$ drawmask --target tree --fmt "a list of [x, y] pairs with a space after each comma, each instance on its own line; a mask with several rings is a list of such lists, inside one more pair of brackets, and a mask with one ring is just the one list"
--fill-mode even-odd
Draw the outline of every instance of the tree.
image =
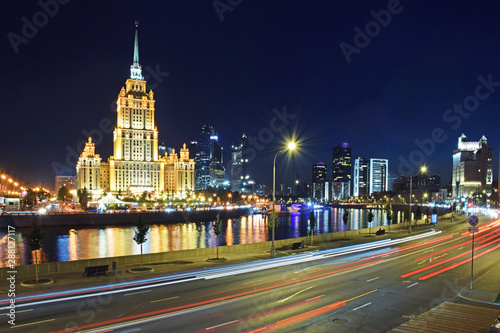
[[349, 217], [349, 213], [347, 209], [345, 210], [344, 211], [343, 216], [343, 220], [345, 232], [344, 238], [346, 239], [346, 233], [347, 225]]
[[37, 226], [36, 222], [33, 222], [31, 230], [29, 236], [28, 234], [27, 244], [30, 249], [33, 253], [34, 250], [35, 258], [35, 280], [38, 281], [38, 250], [40, 250], [42, 245], [42, 241], [43, 235], [41, 229]]
[[64, 186], [64, 185], [60, 187], [58, 191], [57, 197], [59, 201], [67, 201], [69, 197], [70, 199], [71, 194], [69, 190], [66, 186]]
[[222, 232], [222, 220], [220, 217], [219, 212], [216, 217], [216, 219], [213, 223], [213, 229], [215, 236], [216, 234], [217, 240], [216, 246], [217, 248], [217, 257], [215, 258], [219, 259], [218, 252], [219, 238], [219, 234], [223, 233]]
[[309, 215], [309, 221], [311, 233], [311, 247], [313, 244], [313, 230], [316, 224], [316, 219], [314, 214], [312, 210]]
[[419, 206], [417, 206], [417, 210], [415, 216], [416, 221], [415, 225], [417, 224], [418, 220], [420, 220], [422, 218], [422, 214], [421, 207]]
[[86, 212], [88, 208], [88, 193], [85, 187], [81, 190], [78, 190], [78, 196], [80, 205]]
[[141, 268], [143, 264], [142, 256], [143, 254], [143, 243], [147, 241], [147, 234], [149, 231], [150, 227], [143, 222], [140, 214], [138, 220], [135, 230], [135, 234], [133, 238], [134, 241], [139, 245], [140, 245], [141, 251]]
[[389, 232], [390, 234], [391, 223], [392, 225], [393, 213], [392, 208], [389, 204], [386, 210], [386, 216], [389, 227]]
[[279, 221], [277, 213], [276, 213], [269, 215], [268, 228], [272, 231], [273, 227], [276, 232], [276, 230], [279, 225]]
[[372, 208], [370, 208], [368, 213], [367, 216], [367, 220], [369, 224], [369, 236], [371, 236], [371, 224], [374, 218], [374, 215], [372, 211]]
[[[404, 217], [405, 223], [407, 220], [410, 224], [411, 223], [410, 220], [410, 213], [409, 208], [406, 208], [404, 211]], [[406, 225], [405, 226], [406, 228]]]

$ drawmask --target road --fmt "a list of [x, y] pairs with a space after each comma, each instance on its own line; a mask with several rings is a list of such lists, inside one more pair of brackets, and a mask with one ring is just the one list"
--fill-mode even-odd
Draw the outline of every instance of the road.
[[[362, 248], [358, 246], [319, 252], [302, 254], [291, 257], [237, 265], [231, 269], [227, 267], [172, 276], [152, 282], [140, 282], [104, 290], [82, 293], [77, 291], [17, 302], [15, 332], [61, 332], [65, 331], [92, 332], [269, 332], [385, 332], [446, 301], [466, 302], [455, 297], [460, 290], [470, 284], [471, 264], [471, 238], [464, 223], [457, 223], [441, 232], [431, 231], [417, 236], [421, 238], [396, 243], [377, 241], [379, 248]], [[500, 244], [500, 220], [482, 225], [475, 237], [474, 276], [479, 277], [497, 261]]]

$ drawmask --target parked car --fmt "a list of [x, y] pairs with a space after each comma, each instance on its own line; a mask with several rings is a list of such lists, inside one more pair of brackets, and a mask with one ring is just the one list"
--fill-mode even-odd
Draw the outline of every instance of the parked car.
[[500, 333], [500, 315], [494, 322], [491, 327], [490, 332], [493, 333]]

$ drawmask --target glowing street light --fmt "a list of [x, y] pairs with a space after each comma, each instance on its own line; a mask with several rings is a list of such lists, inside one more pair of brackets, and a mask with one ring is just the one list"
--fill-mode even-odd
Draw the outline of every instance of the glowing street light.
[[272, 215], [271, 215], [273, 223], [272, 228], [271, 226], [272, 232], [272, 241], [271, 254], [271, 258], [275, 258], [275, 226], [274, 224], [276, 223], [275, 218], [275, 181], [276, 163], [276, 159], [278, 155], [282, 152], [286, 150], [293, 151], [296, 147], [296, 146], [295, 142], [292, 142], [288, 143], [287, 148], [283, 148], [278, 151], [274, 157], [273, 168], [273, 190], [272, 211]]
[[[410, 188], [409, 205], [409, 233], [413, 232], [411, 231], [412, 213], [411, 207], [412, 197], [412, 179], [414, 175], [413, 174], [410, 178]], [[426, 166], [422, 166], [419, 170], [423, 173], [425, 173], [427, 170]]]

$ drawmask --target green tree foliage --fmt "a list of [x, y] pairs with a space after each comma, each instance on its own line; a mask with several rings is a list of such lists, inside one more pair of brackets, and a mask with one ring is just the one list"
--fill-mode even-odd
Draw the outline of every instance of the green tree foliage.
[[389, 231], [390, 233], [390, 228], [392, 223], [393, 215], [392, 207], [389, 204], [388, 207], [386, 209], [386, 214], [387, 222], [389, 226]]
[[371, 235], [371, 224], [374, 218], [374, 215], [372, 211], [372, 208], [370, 208], [367, 215], [367, 220], [369, 224], [369, 235]]
[[67, 201], [70, 197], [71, 199], [71, 194], [69, 190], [66, 186], [65, 187], [64, 185], [60, 187], [58, 191], [57, 197], [59, 201]]
[[316, 224], [316, 219], [313, 211], [311, 211], [309, 215], [309, 222], [311, 233], [311, 247], [313, 244], [313, 234], [314, 228]]
[[28, 236], [27, 240], [27, 244], [31, 251], [34, 251], [35, 257], [35, 278], [37, 282], [38, 280], [38, 252], [41, 248], [43, 235], [41, 230], [36, 223], [37, 222], [33, 222], [32, 227]]
[[87, 211], [88, 207], [88, 199], [89, 195], [86, 189], [85, 188], [81, 190], [78, 190], [77, 194], [79, 199], [80, 207], [86, 211]]
[[269, 215], [269, 219], [268, 226], [269, 230], [273, 231], [273, 227], [275, 231], [279, 225], [279, 221], [278, 216], [275, 212], [274, 214]]
[[417, 206], [417, 210], [415, 216], [416, 221], [420, 220], [422, 218], [422, 214], [421, 207], [419, 206]]
[[217, 248], [217, 259], [219, 259], [218, 253], [219, 237], [219, 236], [222, 232], [222, 220], [220, 217], [219, 212], [216, 217], [216, 219], [213, 223], [213, 229], [215, 236], [216, 234], [217, 240], [216, 246]]
[[142, 260], [143, 252], [143, 243], [147, 241], [147, 235], [149, 231], [150, 227], [143, 222], [142, 219], [141, 215], [139, 215], [138, 221], [136, 225], [135, 232], [133, 239], [139, 246], [140, 244], [141, 252], [141, 268], [143, 264], [143, 258]]
[[344, 238], [346, 239], [346, 233], [347, 225], [349, 218], [349, 213], [347, 209], [346, 208], [343, 214], [343, 220], [345, 232]]

